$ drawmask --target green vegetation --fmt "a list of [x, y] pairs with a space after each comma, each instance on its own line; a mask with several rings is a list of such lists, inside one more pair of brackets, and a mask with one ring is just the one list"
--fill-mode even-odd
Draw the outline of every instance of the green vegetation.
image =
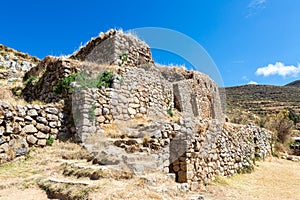
[[7, 69], [3, 66], [0, 66], [0, 70], [3, 69]]
[[169, 107], [167, 111], [167, 112], [171, 118], [172, 116], [173, 118], [174, 114], [172, 108], [173, 107]]
[[57, 94], [61, 94], [63, 90], [68, 90], [70, 86], [71, 83], [74, 82], [77, 76], [77, 74], [75, 73], [73, 73], [68, 76], [62, 79], [61, 80], [58, 84], [54, 86], [53, 91]]
[[288, 116], [290, 120], [292, 120], [294, 122], [294, 126], [295, 125], [300, 122], [300, 116], [296, 114], [294, 110], [290, 108], [289, 110], [288, 108], [289, 114], [289, 116]]
[[26, 80], [24, 82], [25, 85], [32, 83], [37, 80], [37, 77], [35, 76], [31, 76]]
[[114, 75], [112, 72], [106, 70], [106, 71], [103, 72], [98, 75], [97, 80], [97, 87], [103, 86], [107, 88], [110, 87], [111, 87], [112, 83], [113, 83], [113, 79]]
[[251, 173], [254, 169], [254, 166], [250, 165], [243, 165], [241, 169], [240, 167], [237, 172], [239, 174]]
[[91, 77], [85, 72], [74, 73], [64, 78], [55, 86], [54, 85], [53, 91], [57, 94], [61, 94], [63, 90], [68, 90], [70, 89], [70, 85], [73, 81], [74, 82], [78, 83], [78, 87], [75, 89], [81, 90], [87, 88], [97, 88], [102, 86], [107, 88], [112, 86], [114, 74], [111, 72], [107, 70], [106, 70], [98, 74], [97, 78], [93, 78]]
[[123, 52], [120, 56], [121, 63], [120, 61], [118, 64], [120, 66], [121, 66], [128, 60], [128, 56], [127, 53]]
[[52, 145], [54, 142], [54, 138], [55, 137], [51, 136], [46, 140], [46, 144], [49, 146], [53, 146]]

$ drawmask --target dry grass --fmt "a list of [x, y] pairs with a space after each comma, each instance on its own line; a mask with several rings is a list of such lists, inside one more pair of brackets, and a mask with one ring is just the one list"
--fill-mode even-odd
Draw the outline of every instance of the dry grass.
[[256, 199], [279, 199], [277, 200], [286, 199], [300, 199], [300, 195], [299, 191], [300, 187], [300, 163], [285, 160], [273, 159], [272, 161], [259, 163], [254, 172], [250, 174], [238, 175], [228, 178], [223, 178], [219, 179], [213, 184], [207, 187], [208, 192], [206, 193], [207, 199], [222, 199], [226, 200], [245, 199], [249, 200]]
[[[0, 166], [0, 199], [47, 199], [47, 193], [52, 195], [52, 197], [61, 198], [86, 199], [88, 194], [89, 199], [177, 199], [187, 199], [187, 193], [183, 193], [177, 190], [173, 182], [168, 179], [163, 179], [164, 175], [161, 173], [154, 174], [150, 177], [157, 177], [156, 185], [153, 186], [148, 184], [142, 179], [138, 177], [118, 171], [109, 170], [108, 174], [102, 173], [99, 180], [90, 180], [89, 172], [83, 168], [79, 173], [79, 168], [66, 177], [63, 174], [64, 167], [66, 161], [62, 160], [62, 157], [68, 154], [71, 155], [76, 151], [79, 155], [83, 151], [80, 146], [72, 143], [65, 143], [55, 142], [53, 146], [40, 149], [32, 149], [28, 160], [21, 159], [11, 163]], [[87, 182], [89, 185], [84, 185], [56, 183], [47, 179], [50, 177], [54, 177], [58, 179], [67, 179], [73, 181], [80, 181]], [[76, 168], [76, 163], [83, 164], [83, 160], [69, 160], [70, 165], [71, 167], [73, 162]], [[162, 189], [168, 189], [163, 193]], [[89, 175], [85, 177], [86, 173]], [[75, 176], [80, 175], [80, 177]]]
[[113, 73], [118, 73], [118, 72], [120, 68], [118, 65], [110, 65], [109, 63], [105, 64], [99, 64], [92, 62], [82, 61], [79, 66], [78, 66], [81, 71], [85, 71], [85, 70], [93, 72], [93, 75], [98, 75], [98, 73], [102, 72], [107, 70]]
[[137, 118], [131, 119], [127, 121], [118, 121], [111, 124], [106, 124], [102, 127], [106, 136], [108, 137], [115, 138], [121, 138], [128, 137], [129, 133], [128, 127], [131, 128], [129, 127], [145, 126], [151, 122], [151, 119], [140, 117], [141, 118]]
[[[76, 174], [66, 177], [71, 180], [80, 180], [89, 183], [88, 186], [58, 183], [47, 181], [48, 177], [67, 178], [62, 175], [63, 165], [66, 161], [62, 160], [63, 156], [74, 158], [80, 158], [84, 157], [84, 151], [79, 145], [71, 143], [61, 143], [56, 141], [51, 147], [40, 148], [31, 150], [29, 159], [25, 160], [20, 159], [8, 164], [0, 165], [0, 199], [47, 199], [46, 191], [51, 190], [54, 194], [61, 195], [66, 195], [70, 197], [80, 197], [84, 199], [88, 193], [90, 199], [189, 199], [190, 193], [185, 193], [177, 189], [177, 185], [172, 180], [163, 178], [165, 176], [160, 173], [148, 174], [146, 179], [151, 180], [156, 179], [155, 184], [148, 184], [143, 178], [134, 176], [125, 179], [114, 177], [114, 172], [109, 177], [104, 176], [98, 180], [91, 180], [87, 177], [81, 177], [77, 179]], [[299, 189], [300, 187], [300, 173], [299, 169], [300, 163], [297, 163], [285, 160], [274, 159], [269, 162], [258, 163], [259, 165], [252, 174], [236, 175], [229, 178], [217, 177], [216, 181], [206, 187], [207, 191], [204, 193], [205, 199], [248, 199], [300, 199]], [[69, 160], [68, 163], [83, 162], [79, 160]], [[87, 171], [81, 170], [80, 175], [84, 176]], [[40, 189], [38, 185], [45, 190]]]

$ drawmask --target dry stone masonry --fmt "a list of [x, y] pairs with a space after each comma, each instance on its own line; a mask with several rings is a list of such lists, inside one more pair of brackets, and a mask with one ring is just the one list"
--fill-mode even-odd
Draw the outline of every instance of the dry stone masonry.
[[[14, 107], [7, 104], [1, 104], [2, 114], [0, 118], [0, 156], [6, 157], [11, 148], [15, 153], [26, 152], [30, 145], [44, 146], [46, 141], [52, 134], [55, 138], [60, 133], [71, 132], [78, 141], [94, 155], [94, 163], [116, 165], [123, 169], [128, 168], [138, 175], [159, 170], [168, 173], [174, 173], [177, 182], [187, 183], [192, 190], [197, 190], [204, 184], [213, 179], [218, 175], [227, 176], [252, 169], [254, 160], [271, 155], [271, 132], [252, 125], [238, 125], [226, 123], [222, 110], [218, 86], [208, 76], [199, 72], [173, 67], [163, 67], [154, 64], [148, 45], [134, 36], [115, 30], [111, 30], [106, 33], [101, 33], [99, 37], [94, 38], [78, 51], [68, 58], [61, 58], [47, 57], [36, 66], [25, 74], [25, 80], [33, 76], [37, 77], [37, 81], [27, 84], [22, 94], [28, 102], [36, 100], [47, 103], [54, 102], [63, 105], [62, 110], [47, 105], [43, 106], [31, 105]], [[80, 82], [73, 82], [68, 90], [61, 94], [55, 94], [54, 88], [63, 78], [75, 73], [85, 71], [89, 74], [96, 74], [108, 70], [114, 73], [110, 87], [86, 88], [80, 88]], [[15, 143], [15, 139], [22, 142]], [[71, 124], [70, 117], [74, 120]]]
[[144, 42], [138, 39], [134, 36], [130, 34], [125, 34], [121, 31], [111, 30], [106, 33], [100, 33], [99, 37], [94, 38], [90, 41], [83, 47], [77, 52], [72, 55], [71, 58], [74, 59], [102, 64], [129, 66], [135, 66], [143, 64], [153, 64], [153, 60], [151, 54], [149, 46]]
[[30, 146], [46, 146], [47, 142], [50, 138], [57, 139], [58, 134], [64, 131], [62, 128], [63, 119], [63, 115], [60, 110], [56, 108], [51, 106], [29, 105], [18, 105], [14, 106], [6, 102], [0, 101], [0, 163], [13, 159], [16, 156], [25, 155], [28, 151]]

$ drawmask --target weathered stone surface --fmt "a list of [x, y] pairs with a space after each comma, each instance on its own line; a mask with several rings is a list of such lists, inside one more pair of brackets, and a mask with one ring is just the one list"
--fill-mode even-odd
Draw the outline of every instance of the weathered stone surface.
[[6, 141], [4, 139], [0, 138], [0, 145], [4, 144]]
[[49, 124], [48, 123], [47, 119], [43, 117], [37, 117], [37, 119], [36, 117], [37, 121], [43, 123], [45, 125]]
[[34, 135], [39, 139], [47, 139], [48, 138], [48, 134], [43, 133], [39, 131], [37, 134]]
[[23, 129], [23, 130], [26, 134], [37, 133], [38, 131], [36, 127], [32, 125], [26, 125]]
[[135, 115], [136, 114], [136, 110], [130, 107], [129, 109], [128, 107], [128, 113], [131, 115]]
[[51, 114], [47, 114], [46, 118], [47, 118], [48, 121], [58, 121], [58, 116]]
[[46, 146], [46, 142], [47, 144], [46, 139], [40, 139], [39, 141], [38, 139], [37, 145], [42, 146]]
[[28, 135], [27, 138], [26, 138], [29, 144], [37, 144], [35, 143], [39, 140], [37, 138], [32, 135]]
[[36, 110], [35, 109], [31, 109], [27, 111], [27, 115], [31, 117], [38, 116], [38, 114]]
[[36, 127], [37, 129], [45, 133], [48, 133], [50, 130], [51, 129], [47, 126], [43, 124], [37, 124]]
[[60, 111], [56, 108], [52, 107], [53, 108], [47, 108], [44, 110], [48, 113], [57, 115], [59, 112]]

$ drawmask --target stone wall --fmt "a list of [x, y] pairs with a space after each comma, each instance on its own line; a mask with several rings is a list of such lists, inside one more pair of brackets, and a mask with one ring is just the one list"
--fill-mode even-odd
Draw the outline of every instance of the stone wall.
[[[242, 171], [253, 166], [254, 157], [264, 158], [272, 154], [270, 144], [271, 134], [267, 131], [251, 125], [246, 126], [224, 123], [224, 117], [222, 113], [220, 100], [217, 87], [207, 76], [197, 72], [191, 72], [187, 79], [177, 79], [173, 82], [169, 82], [157, 67], [152, 66], [146, 69], [141, 67], [129, 67], [115, 77], [112, 88], [90, 89], [81, 91], [73, 94], [73, 110], [78, 112], [78, 122], [76, 123], [78, 139], [88, 148], [95, 152], [96, 140], [90, 141], [90, 138], [102, 138], [105, 131], [102, 127], [107, 124], [118, 123], [133, 119], [144, 118], [152, 119], [155, 123], [146, 125], [141, 129], [134, 129], [137, 133], [129, 142], [125, 139], [118, 140], [117, 145], [134, 152], [138, 151], [151, 153], [147, 155], [142, 154], [144, 159], [157, 169], [167, 172], [175, 173], [177, 182], [187, 182], [193, 190], [219, 175], [228, 176]], [[170, 105], [180, 120], [174, 120], [166, 113]], [[144, 144], [139, 144], [138, 140], [144, 140], [146, 136], [150, 139]], [[127, 143], [134, 143], [133, 147]], [[91, 118], [91, 112], [95, 115]], [[170, 67], [170, 71], [175, 70]]]
[[81, 68], [82, 64], [77, 61], [63, 58], [57, 58], [48, 56], [44, 59], [37, 67], [33, 68], [25, 74], [24, 79], [25, 81], [31, 77], [37, 77], [37, 82], [31, 82], [24, 88], [22, 93], [26, 101], [30, 102], [36, 100], [47, 103], [57, 102], [62, 99], [70, 97], [68, 93], [57, 94], [53, 91], [54, 87], [58, 84], [61, 79], [68, 76], [69, 74], [77, 72], [77, 69]]
[[136, 37], [129, 34], [125, 34], [121, 31], [111, 30], [106, 33], [100, 33], [99, 37], [94, 38], [88, 42], [86, 46], [82, 47], [79, 51], [74, 53], [70, 58], [79, 60], [83, 61], [94, 62], [100, 64], [104, 64], [124, 66], [137, 66], [143, 64], [150, 64], [150, 65], [154, 63], [151, 54], [150, 47], [144, 42], [143, 42]]
[[44, 105], [43, 106], [37, 105], [18, 105], [14, 106], [6, 102], [0, 101], [0, 163], [11, 160], [16, 156], [25, 155], [28, 151], [30, 146], [38, 146], [42, 147], [46, 145], [47, 140], [51, 137], [55, 139], [58, 135], [65, 131], [62, 125], [64, 117], [60, 109], [54, 107], [49, 105], [48, 106]]
[[[191, 71], [180, 68], [170, 68], [155, 66], [148, 46], [134, 37], [112, 30], [104, 34], [102, 32], [99, 37], [93, 39], [84, 47], [70, 57], [72, 59], [47, 57], [37, 66], [26, 73], [25, 79], [35, 76], [39, 79], [35, 82], [29, 83], [22, 92], [27, 101], [39, 100], [43, 102], [62, 102], [64, 115], [73, 117], [74, 121], [73, 127], [67, 125], [66, 120], [62, 121], [59, 115], [52, 118], [57, 119], [58, 131], [62, 122], [69, 129], [76, 130], [76, 136], [79, 142], [95, 155], [95, 163], [105, 164], [117, 164], [124, 163], [138, 174], [152, 170], [159, 170], [175, 173], [177, 182], [187, 182], [193, 190], [212, 179], [218, 174], [228, 176], [252, 167], [255, 156], [263, 158], [271, 153], [270, 140], [270, 135], [267, 131], [251, 125], [241, 126], [224, 123], [224, 116], [222, 112], [220, 95], [217, 86], [208, 76], [196, 71]], [[26, 144], [39, 145], [47, 138], [38, 138], [43, 134], [49, 137], [49, 128], [54, 130], [52, 119], [48, 119], [49, 109], [30, 106], [26, 108], [25, 116], [21, 116], [20, 129], [23, 133], [24, 148], [27, 148]], [[63, 94], [55, 94], [52, 89], [62, 79], [72, 73], [85, 70], [90, 74], [97, 74], [104, 69], [105, 64], [110, 66], [106, 68], [114, 73], [111, 88], [80, 88], [80, 83], [73, 84], [73, 90], [65, 90]], [[108, 131], [106, 127], [118, 126], [122, 136], [110, 138]], [[12, 107], [13, 116], [20, 117], [16, 109]], [[2, 145], [9, 146], [10, 136]], [[5, 136], [10, 134], [6, 128], [1, 128], [6, 131]], [[6, 109], [3, 116], [7, 116], [7, 107], [2, 107]], [[139, 123], [140, 119], [151, 121]], [[6, 119], [15, 122], [15, 117]], [[6, 122], [2, 122], [4, 127], [9, 127]], [[43, 122], [47, 128], [41, 129]], [[34, 112], [34, 116], [26, 117]], [[122, 134], [127, 129], [126, 133]]]

